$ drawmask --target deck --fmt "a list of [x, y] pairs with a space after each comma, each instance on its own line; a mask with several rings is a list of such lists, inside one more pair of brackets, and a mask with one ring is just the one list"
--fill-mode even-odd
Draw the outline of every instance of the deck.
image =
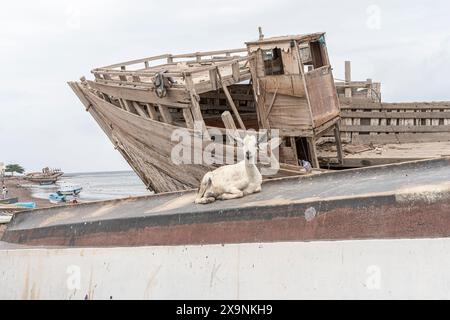
[[401, 164], [327, 173], [309, 177], [289, 178], [265, 182], [261, 193], [230, 201], [219, 201], [209, 205], [194, 205], [195, 191], [178, 192], [142, 197], [23, 212], [15, 215], [2, 240], [11, 243], [32, 245], [77, 246], [122, 246], [212, 244], [260, 242], [398, 238], [411, 237], [450, 237], [450, 158], [443, 158]]
[[[443, 141], [439, 142], [405, 143], [397, 143], [375, 144], [370, 145], [352, 144], [344, 146], [345, 153], [343, 167], [348, 167], [353, 168], [404, 162], [409, 161], [421, 160], [435, 158], [446, 157], [450, 157], [450, 141]], [[319, 147], [319, 157], [324, 163], [337, 164], [336, 152], [330, 149], [322, 150]], [[350, 152], [347, 150], [356, 150], [356, 152]]]

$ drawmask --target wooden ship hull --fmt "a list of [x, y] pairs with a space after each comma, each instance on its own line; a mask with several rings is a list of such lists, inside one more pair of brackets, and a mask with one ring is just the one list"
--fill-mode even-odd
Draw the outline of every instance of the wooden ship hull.
[[[280, 170], [270, 178], [305, 174], [306, 170], [298, 164], [301, 159], [309, 160], [319, 170], [319, 164], [315, 148], [315, 140], [331, 130], [338, 137], [339, 104], [322, 32], [309, 35], [262, 39], [256, 42], [247, 43], [247, 49], [241, 49], [178, 55], [165, 55], [122, 63], [92, 70], [96, 81], [89, 81], [82, 77], [81, 82], [69, 82], [70, 86], [96, 121], [148, 188], [156, 192], [166, 192], [196, 188], [204, 174], [221, 164], [227, 152], [237, 153], [234, 147], [222, 144], [217, 148], [213, 157], [219, 160], [211, 164], [174, 164], [170, 156], [177, 142], [172, 141], [173, 132], [183, 128], [194, 140], [201, 136], [204, 140], [192, 146], [192, 153], [203, 154], [204, 150], [218, 143], [210, 138], [210, 129], [219, 130], [226, 140], [225, 130], [278, 130], [282, 138], [279, 153]], [[306, 55], [304, 50], [314, 45], [313, 53]], [[314, 66], [314, 70], [304, 73], [305, 65]], [[196, 132], [194, 124], [200, 125]], [[281, 55], [284, 62], [280, 64]], [[276, 71], [281, 67], [283, 72]]]
[[[247, 43], [247, 48], [242, 49], [175, 55], [169, 54], [121, 63], [93, 70], [94, 81], [83, 79], [68, 83], [91, 115], [148, 188], [158, 193], [196, 188], [205, 173], [217, 167], [217, 164], [173, 164], [170, 154], [178, 142], [172, 140], [172, 134], [179, 129], [185, 129], [193, 140], [204, 137], [203, 141], [193, 144], [191, 154], [198, 154], [218, 143], [208, 138], [210, 130], [220, 130], [226, 140], [225, 130], [278, 130], [282, 139], [279, 151], [280, 171], [276, 174], [265, 179], [307, 174], [300, 164], [302, 159], [308, 161], [316, 168], [353, 168], [445, 156], [450, 142], [450, 102], [420, 103], [385, 103], [381, 101], [381, 84], [370, 80], [354, 82], [351, 78], [350, 62], [346, 63], [345, 81], [335, 80], [332, 73], [323, 33], [306, 35], [270, 38]], [[219, 162], [232, 146], [224, 146], [215, 155]], [[194, 130], [194, 123], [199, 124], [200, 130]]]
[[56, 183], [60, 177], [64, 175], [64, 174], [61, 170], [57, 169], [51, 170], [53, 169], [45, 168], [40, 172], [35, 172], [25, 175], [25, 179], [31, 182], [40, 184], [41, 185], [50, 185]]

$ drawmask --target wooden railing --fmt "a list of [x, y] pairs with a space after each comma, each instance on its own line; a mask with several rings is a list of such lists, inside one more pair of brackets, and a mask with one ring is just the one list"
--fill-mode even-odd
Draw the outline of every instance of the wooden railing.
[[341, 129], [344, 139], [354, 142], [410, 142], [450, 140], [450, 102], [412, 103], [382, 103], [370, 102], [363, 100], [359, 103], [353, 99], [352, 104], [346, 104], [341, 102]]
[[367, 99], [372, 101], [381, 102], [381, 83], [377, 82], [373, 82], [371, 78], [364, 81], [352, 81], [351, 72], [351, 61], [345, 61], [345, 79], [342, 80], [338, 79], [334, 79], [336, 80], [335, 84], [339, 98], [346, 98]]
[[[136, 60], [130, 61], [91, 70], [97, 82], [105, 84], [132, 87], [154, 88], [154, 78], [159, 72], [166, 79], [170, 80], [171, 84], [170, 87], [174, 89], [184, 89], [188, 86], [197, 89], [198, 93], [214, 90], [221, 87], [222, 83], [217, 83], [217, 75], [219, 68], [229, 67], [231, 74], [223, 77], [224, 82], [228, 85], [250, 78], [250, 70], [247, 62], [254, 57], [248, 56], [246, 49], [234, 49], [232, 50], [214, 51], [175, 55], [168, 54]], [[150, 66], [150, 61], [157, 62], [163, 60], [159, 65]], [[195, 60], [176, 61], [179, 59], [185, 59], [188, 58], [195, 58]], [[202, 77], [201, 81], [195, 81], [195, 76]], [[234, 55], [233, 54], [246, 52], [244, 56]], [[176, 65], [180, 62], [184, 63], [180, 66]], [[192, 82], [189, 78], [194, 79]]]

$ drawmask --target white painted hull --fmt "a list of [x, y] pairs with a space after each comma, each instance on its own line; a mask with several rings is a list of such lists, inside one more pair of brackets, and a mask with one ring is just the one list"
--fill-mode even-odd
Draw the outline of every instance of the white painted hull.
[[366, 241], [306, 242], [191, 246], [173, 246], [113, 248], [24, 249], [0, 249], [0, 299], [120, 299], [332, 299], [429, 299], [450, 298], [450, 239], [416, 240], [372, 240]]

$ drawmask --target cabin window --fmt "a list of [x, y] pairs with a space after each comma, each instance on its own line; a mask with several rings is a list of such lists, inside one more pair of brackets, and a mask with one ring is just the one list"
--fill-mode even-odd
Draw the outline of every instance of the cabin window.
[[323, 50], [322, 45], [319, 41], [315, 41], [310, 43], [310, 47], [312, 62], [315, 70], [316, 69], [322, 67], [325, 65], [324, 53]]
[[277, 48], [273, 49], [265, 50], [262, 50], [262, 54], [264, 63], [265, 73], [266, 76], [271, 75], [280, 75], [284, 74], [282, 57], [281, 54], [281, 49]]

